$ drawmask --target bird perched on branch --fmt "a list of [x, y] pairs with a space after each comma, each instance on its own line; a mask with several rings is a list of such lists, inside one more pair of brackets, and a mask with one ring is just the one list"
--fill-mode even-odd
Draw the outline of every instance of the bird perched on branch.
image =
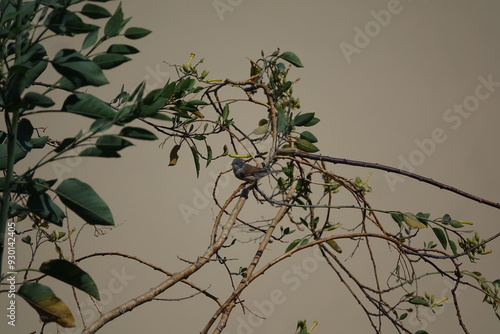
[[232, 163], [233, 172], [236, 177], [241, 180], [249, 182], [255, 182], [267, 175], [274, 173], [279, 173], [284, 171], [282, 170], [268, 170], [261, 167], [255, 166], [250, 165], [245, 163], [241, 158], [235, 158]]

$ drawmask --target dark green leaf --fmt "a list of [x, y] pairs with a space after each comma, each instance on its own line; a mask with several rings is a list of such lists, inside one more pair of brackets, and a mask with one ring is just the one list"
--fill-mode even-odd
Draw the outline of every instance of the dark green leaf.
[[154, 140], [158, 139], [157, 136], [148, 130], [142, 128], [132, 127], [125, 127], [120, 131], [119, 136], [120, 136], [138, 139], [147, 140]]
[[63, 327], [75, 327], [74, 318], [69, 309], [54, 293], [49, 287], [35, 282], [26, 282], [18, 289], [18, 295], [25, 299], [37, 312], [44, 323], [55, 322]]
[[136, 48], [132, 46], [124, 44], [113, 44], [111, 45], [110, 45], [106, 52], [106, 53], [123, 54], [134, 54], [139, 53], [139, 50]]
[[80, 12], [84, 15], [93, 19], [97, 19], [110, 17], [111, 13], [106, 9], [100, 6], [92, 4], [85, 4]]
[[108, 206], [94, 190], [87, 184], [77, 179], [71, 178], [63, 181], [55, 190], [57, 194], [65, 205], [88, 223], [92, 225], [114, 225], [113, 218]]
[[417, 297], [414, 297], [409, 300], [409, 303], [416, 305], [419, 305], [428, 306], [428, 305], [427, 301], [421, 298]]
[[119, 34], [123, 27], [123, 19], [124, 15], [122, 9], [121, 2], [120, 2], [115, 12], [110, 18], [106, 24], [104, 30], [104, 36], [108, 38], [113, 37]]
[[117, 158], [121, 157], [121, 155], [115, 151], [108, 151], [102, 150], [96, 147], [88, 147], [80, 152], [78, 156], [96, 157], [113, 158]]
[[319, 150], [319, 148], [318, 148], [313, 144], [304, 139], [297, 139], [299, 140], [295, 141], [295, 144], [297, 148], [306, 152], [312, 153], [320, 151]]
[[52, 31], [58, 34], [69, 36], [76, 34], [87, 33], [99, 29], [99, 27], [95, 25], [84, 23], [80, 17], [74, 13], [68, 10], [61, 8], [53, 10], [48, 16], [44, 24]]
[[98, 34], [98, 30], [94, 30], [94, 31], [89, 32], [85, 38], [82, 44], [82, 50], [86, 49], [94, 45], [97, 41]]
[[88, 273], [87, 273], [74, 264], [66, 260], [60, 259], [56, 259], [43, 262], [39, 269], [42, 272], [48, 275], [64, 282], [92, 296], [98, 300], [100, 300], [99, 292], [96, 285]]
[[200, 164], [198, 151], [196, 147], [197, 146], [190, 146], [191, 152], [192, 150], [193, 157], [195, 164], [196, 172], [198, 178], [199, 176], [200, 168]]
[[300, 136], [301, 139], [304, 139], [311, 143], [315, 143], [318, 142], [317, 138], [310, 132], [309, 131], [305, 131], [301, 133]]
[[93, 58], [93, 62], [97, 64], [101, 69], [111, 69], [131, 60], [132, 59], [123, 55], [119, 54], [105, 53], [107, 54], [104, 54], [98, 55]]
[[447, 238], [445, 232], [440, 228], [432, 228], [433, 231], [436, 236], [440, 242], [444, 249], [447, 249]]
[[45, 193], [38, 195], [34, 195], [30, 196], [28, 200], [26, 205], [29, 210], [38, 216], [48, 221], [49, 222], [59, 226], [62, 226], [65, 215], [63, 211], [51, 200], [50, 196]]
[[280, 58], [288, 62], [297, 67], [303, 67], [303, 66], [300, 60], [293, 52], [287, 51], [280, 55], [279, 58]]
[[64, 76], [69, 81], [74, 85], [75, 89], [88, 85], [101, 86], [108, 83], [108, 82], [99, 66], [75, 50], [67, 49], [61, 49], [56, 55], [52, 63], [57, 72]]
[[55, 104], [53, 100], [47, 96], [45, 95], [34, 92], [29, 92], [24, 95], [23, 100], [29, 104], [31, 105], [45, 107], [49, 107], [54, 105]]
[[31, 236], [30, 235], [26, 235], [28, 236], [24, 237], [20, 240], [23, 240], [21, 241], [29, 245], [32, 245], [31, 238]]
[[[0, 171], [1, 169], [5, 169], [7, 168], [7, 164], [8, 152], [7, 144], [0, 144]], [[15, 144], [14, 157], [14, 162], [16, 162], [24, 158], [27, 154], [27, 152], [23, 150], [19, 144]]]
[[449, 244], [452, 251], [454, 255], [457, 255], [458, 254], [457, 249], [457, 247], [454, 241], [450, 240], [449, 239]]
[[90, 131], [94, 131], [96, 133], [108, 130], [114, 124], [109, 119], [103, 118], [99, 118], [92, 123], [90, 127]]
[[42, 136], [44, 137], [32, 138], [30, 141], [32, 147], [35, 148], [44, 148], [47, 143], [48, 139], [49, 141], [49, 136]]
[[207, 168], [212, 160], [212, 153], [213, 155], [212, 151], [211, 146], [207, 145], [207, 159], [206, 166]]
[[304, 125], [309, 123], [314, 117], [315, 113], [306, 113], [304, 114], [300, 114], [295, 117], [293, 121], [293, 125], [296, 126], [304, 126]]
[[97, 119], [102, 118], [109, 119], [113, 119], [117, 113], [108, 105], [99, 99], [90, 94], [82, 93], [77, 93], [71, 95], [67, 97], [63, 104], [62, 110], [79, 114], [88, 117]]
[[302, 125], [305, 127], [310, 127], [316, 125], [320, 120], [319, 118], [313, 117], [315, 118], [311, 119], [312, 120], [307, 123], [308, 124]]
[[118, 151], [133, 145], [132, 142], [120, 137], [112, 135], [104, 135], [100, 137], [99, 137], [97, 141], [96, 142], [96, 147], [104, 151]]
[[23, 150], [23, 151], [27, 152], [31, 151], [32, 148], [31, 139], [34, 129], [29, 120], [25, 118], [24, 118], [19, 122], [18, 126], [17, 137], [17, 143]]
[[293, 249], [300, 243], [302, 239], [297, 239], [293, 241], [288, 245], [288, 246], [285, 251], [285, 253], [288, 252]]
[[287, 128], [287, 119], [284, 111], [283, 108], [279, 108], [278, 110], [277, 121], [277, 130], [279, 133], [283, 133]]
[[124, 35], [128, 38], [133, 40], [142, 38], [146, 36], [151, 33], [151, 31], [147, 29], [135, 27], [131, 27], [126, 30]]

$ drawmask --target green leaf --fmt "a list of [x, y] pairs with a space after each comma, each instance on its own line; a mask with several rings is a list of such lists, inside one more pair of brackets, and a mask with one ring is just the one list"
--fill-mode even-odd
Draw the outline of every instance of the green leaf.
[[230, 111], [229, 106], [228, 104], [225, 104], [223, 110], [222, 114], [222, 118], [223, 122], [227, 121], [229, 116]]
[[93, 62], [97, 64], [101, 69], [111, 69], [131, 60], [131, 58], [125, 56], [120, 54], [107, 53], [105, 54], [98, 55], [93, 58]]
[[65, 216], [63, 211], [58, 207], [46, 193], [42, 193], [42, 194], [30, 196], [28, 200], [26, 205], [29, 210], [38, 216], [48, 221], [49, 222], [62, 227]]
[[452, 251], [454, 255], [457, 255], [458, 254], [457, 249], [457, 247], [454, 241], [450, 240], [449, 239], [449, 244]]
[[123, 54], [135, 54], [140, 52], [138, 49], [132, 46], [124, 44], [114, 44], [110, 45], [106, 52], [106, 53]]
[[447, 249], [447, 238], [445, 232], [440, 228], [432, 228], [433, 231], [436, 236], [440, 242], [444, 249]]
[[110, 151], [102, 150], [96, 147], [88, 147], [80, 152], [78, 156], [96, 157], [113, 158], [117, 158], [121, 157], [121, 155], [115, 151]]
[[38, 313], [42, 322], [46, 323], [55, 322], [61, 326], [66, 328], [71, 327], [75, 327], [74, 318], [70, 310], [54, 293], [49, 287], [35, 282], [26, 282], [18, 289], [18, 295], [24, 298]]
[[97, 119], [102, 118], [109, 119], [113, 119], [117, 113], [108, 105], [99, 99], [90, 94], [82, 93], [77, 93], [71, 95], [67, 97], [63, 104], [62, 110], [82, 115], [88, 117]]
[[108, 38], [111, 37], [117, 36], [119, 34], [123, 27], [123, 19], [124, 15], [122, 9], [121, 2], [120, 2], [115, 12], [110, 18], [106, 24], [104, 30], [104, 36]]
[[69, 36], [72, 36], [76, 34], [87, 33], [99, 29], [99, 27], [95, 25], [84, 23], [80, 17], [74, 13], [64, 8], [55, 8], [47, 17], [47, 19], [44, 23], [47, 27], [49, 29], [57, 34]]
[[75, 89], [88, 85], [99, 86], [109, 83], [99, 66], [75, 50], [67, 49], [61, 49], [55, 56], [52, 62], [53, 67], [70, 82], [73, 84]]
[[196, 147], [197, 146], [190, 146], [191, 152], [192, 152], [195, 164], [196, 172], [198, 178], [199, 176], [200, 168], [200, 164], [198, 151]]
[[463, 227], [463, 224], [458, 221], [450, 221], [449, 223], [452, 227], [456, 228], [460, 228]]
[[157, 136], [148, 130], [142, 128], [132, 127], [125, 127], [120, 131], [119, 136], [121, 136], [131, 138], [146, 140], [154, 140], [158, 139]]
[[111, 13], [106, 9], [100, 6], [92, 4], [85, 4], [81, 10], [81, 14], [82, 14], [93, 19], [97, 19], [110, 17]]
[[98, 34], [98, 30], [94, 30], [94, 31], [89, 32], [85, 38], [82, 44], [82, 50], [86, 49], [94, 45], [97, 41]]
[[127, 29], [124, 34], [126, 38], [133, 39], [133, 40], [142, 38], [150, 34], [151, 32], [152, 31], [147, 29], [136, 27], [131, 27]]
[[57, 187], [55, 191], [63, 203], [70, 209], [88, 223], [92, 225], [114, 225], [113, 218], [109, 208], [105, 202], [101, 198], [89, 185], [75, 178], [71, 178], [65, 180]]
[[297, 148], [306, 152], [315, 153], [313, 152], [317, 152], [320, 150], [316, 146], [304, 139], [299, 139], [295, 141], [295, 144]]
[[278, 107], [277, 120], [277, 130], [279, 133], [283, 133], [287, 128], [287, 118], [285, 114], [284, 109], [280, 107], [279, 109]]
[[118, 151], [133, 145], [133, 143], [123, 138], [117, 137], [119, 136], [109, 135], [104, 135], [100, 137], [99, 137], [97, 141], [96, 142], [96, 147], [104, 151]]
[[409, 300], [409, 303], [416, 305], [418, 305], [429, 306], [428, 302], [425, 300], [419, 297], [414, 297]]
[[300, 136], [301, 139], [304, 139], [311, 143], [315, 143], [318, 142], [317, 138], [310, 132], [309, 131], [305, 131], [301, 133]]
[[[6, 169], [7, 167], [8, 151], [7, 144], [0, 144], [0, 170], [2, 169]], [[14, 161], [15, 163], [24, 158], [27, 154], [28, 153], [24, 150], [22, 148], [18, 143], [16, 143], [14, 151]]]
[[287, 51], [280, 55], [279, 58], [280, 58], [288, 62], [297, 67], [303, 67], [303, 66], [299, 58], [293, 52]]
[[88, 273], [87, 273], [74, 264], [66, 260], [60, 259], [55, 259], [44, 262], [40, 267], [39, 270], [48, 275], [64, 282], [92, 296], [98, 300], [100, 300], [99, 292], [97, 286]]
[[288, 246], [285, 251], [285, 253], [288, 252], [294, 248], [300, 243], [302, 239], [297, 239], [293, 241], [288, 245]]
[[334, 250], [339, 253], [342, 253], [342, 249], [341, 248], [337, 243], [335, 240], [331, 239], [329, 240], [327, 240], [326, 243]]
[[396, 212], [392, 212], [391, 215], [392, 219], [401, 227], [404, 220], [404, 215], [402, 213]]
[[429, 227], [427, 225], [418, 220], [418, 217], [410, 213], [405, 213], [404, 216], [404, 222], [409, 226], [413, 228], [421, 229]]
[[303, 126], [306, 124], [307, 124], [314, 118], [315, 114], [316, 113], [307, 113], [303, 114], [300, 114], [295, 117], [293, 121], [293, 125], [296, 126]]
[[29, 92], [24, 95], [23, 100], [29, 104], [31, 105], [43, 107], [49, 107], [54, 105], [55, 103], [52, 99], [45, 95], [34, 92]]

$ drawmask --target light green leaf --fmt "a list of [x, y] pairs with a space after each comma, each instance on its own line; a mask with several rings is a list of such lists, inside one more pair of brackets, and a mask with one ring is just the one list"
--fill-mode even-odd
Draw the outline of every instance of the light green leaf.
[[318, 152], [319, 150], [319, 148], [318, 148], [313, 144], [304, 139], [299, 139], [295, 141], [295, 144], [297, 148], [306, 152], [313, 153]]
[[413, 228], [421, 229], [429, 227], [427, 225], [419, 221], [416, 216], [410, 213], [405, 213], [404, 216], [404, 222], [409, 226]]

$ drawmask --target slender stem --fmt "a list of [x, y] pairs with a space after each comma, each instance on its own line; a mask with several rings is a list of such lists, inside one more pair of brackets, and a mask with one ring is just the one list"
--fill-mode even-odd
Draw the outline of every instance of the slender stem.
[[[18, 107], [11, 111], [6, 108], [4, 111], [4, 117], [7, 130], [7, 164], [5, 174], [4, 188], [1, 201], [0, 218], [0, 273], [2, 268], [6, 234], [7, 228], [7, 224], [10, 200], [11, 184], [13, 177], [13, 172], [15, 160], [15, 155], [16, 139], [20, 112]], [[17, 0], [17, 9], [18, 13], [16, 23], [18, 29], [20, 29], [21, 25], [22, 0]], [[20, 58], [21, 48], [21, 36], [18, 36], [16, 40], [16, 58]], [[12, 119], [10, 119], [10, 112], [12, 113]]]

